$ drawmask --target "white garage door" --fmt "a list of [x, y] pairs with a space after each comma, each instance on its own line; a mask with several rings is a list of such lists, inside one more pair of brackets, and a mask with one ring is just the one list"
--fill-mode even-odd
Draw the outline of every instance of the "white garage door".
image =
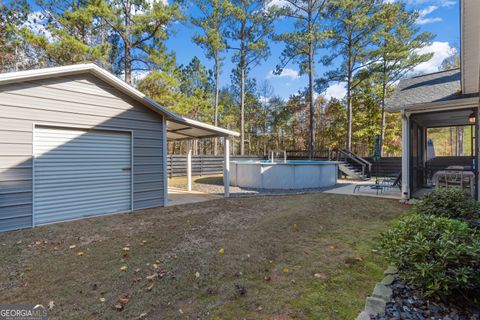
[[131, 133], [88, 130], [80, 130], [46, 127], [36, 127], [34, 134], [34, 223], [41, 224], [95, 215], [131, 210]]

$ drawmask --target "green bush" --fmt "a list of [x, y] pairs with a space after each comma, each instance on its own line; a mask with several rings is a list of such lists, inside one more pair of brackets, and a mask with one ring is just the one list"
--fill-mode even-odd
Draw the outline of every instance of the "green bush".
[[413, 214], [404, 217], [383, 234], [382, 247], [389, 261], [398, 267], [401, 278], [408, 283], [420, 289], [425, 295], [440, 298], [451, 295], [454, 290], [465, 290], [480, 286], [480, 236], [477, 231], [469, 227], [467, 223], [457, 220], [430, 215]]
[[422, 214], [442, 216], [451, 218], [470, 219], [475, 219], [479, 218], [480, 207], [478, 203], [464, 192], [461, 188], [438, 188], [426, 196], [419, 202], [414, 207], [415, 212]]

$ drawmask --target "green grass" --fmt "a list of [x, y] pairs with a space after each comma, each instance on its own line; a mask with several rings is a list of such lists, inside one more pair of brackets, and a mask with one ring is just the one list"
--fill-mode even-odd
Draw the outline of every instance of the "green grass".
[[[0, 239], [0, 302], [5, 303], [47, 303], [54, 300], [55, 307], [49, 312], [52, 318], [135, 318], [146, 313], [145, 319], [354, 319], [363, 306], [365, 297], [371, 292], [386, 266], [385, 261], [371, 250], [376, 247], [376, 238], [391, 220], [407, 209], [393, 200], [321, 194], [238, 198], [216, 200], [204, 203], [146, 210], [134, 213], [87, 219], [1, 234]], [[146, 276], [161, 271], [163, 277], [155, 279], [153, 288], [149, 292]], [[114, 306], [122, 295], [128, 295], [129, 300], [122, 311], [115, 310]], [[127, 245], [130, 249], [126, 258], [123, 249]], [[128, 266], [127, 271], [119, 271], [122, 265]], [[221, 247], [226, 251], [223, 255], [218, 252]]]

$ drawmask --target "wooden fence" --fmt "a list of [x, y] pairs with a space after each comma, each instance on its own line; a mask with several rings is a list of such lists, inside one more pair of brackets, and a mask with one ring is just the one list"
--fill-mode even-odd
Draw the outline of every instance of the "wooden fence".
[[[217, 174], [223, 173], [223, 156], [192, 156], [192, 175], [199, 176]], [[365, 157], [366, 160], [372, 163], [372, 169], [371, 174], [374, 176], [395, 176], [401, 172], [401, 157], [385, 157], [375, 162], [371, 157]], [[427, 162], [426, 166], [430, 169], [435, 171], [444, 169], [450, 165], [472, 166], [472, 157], [464, 156], [466, 157], [437, 157]], [[186, 155], [168, 155], [168, 173], [170, 177], [186, 176]], [[230, 160], [263, 160], [267, 157], [261, 156], [231, 156]], [[305, 156], [302, 157], [299, 151], [298, 155], [293, 152], [288, 155], [288, 159], [305, 159]], [[328, 160], [328, 153], [323, 152], [322, 154], [317, 154], [316, 160]]]
[[[219, 174], [223, 173], [223, 166], [224, 156], [212, 156], [208, 155], [204, 156], [192, 156], [192, 176], [201, 176], [208, 175]], [[187, 176], [187, 159], [186, 155], [168, 155], [167, 159], [168, 161], [168, 173], [169, 177]], [[262, 160], [266, 157], [258, 156], [231, 156], [230, 158], [232, 161], [237, 160]]]

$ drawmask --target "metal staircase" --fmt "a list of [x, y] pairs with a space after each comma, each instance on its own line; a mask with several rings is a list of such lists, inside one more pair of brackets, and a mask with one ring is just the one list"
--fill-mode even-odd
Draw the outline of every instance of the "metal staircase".
[[332, 154], [332, 159], [330, 160], [335, 160], [339, 162], [339, 170], [341, 174], [352, 179], [357, 180], [368, 180], [370, 177], [372, 164], [366, 160], [352, 152], [348, 150], [344, 149], [336, 149]]

